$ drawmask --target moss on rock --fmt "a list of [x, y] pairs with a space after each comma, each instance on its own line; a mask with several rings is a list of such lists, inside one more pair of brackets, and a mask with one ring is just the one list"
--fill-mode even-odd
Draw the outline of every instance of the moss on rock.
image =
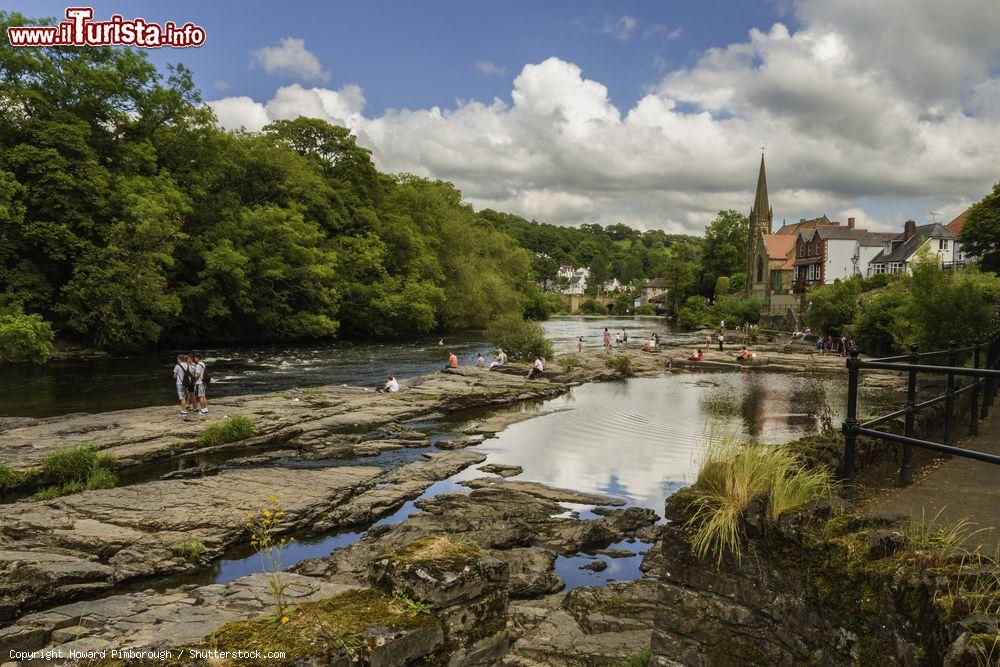
[[477, 546], [456, 541], [446, 537], [427, 537], [412, 542], [404, 546], [384, 554], [379, 558], [387, 558], [399, 563], [423, 565], [433, 565], [444, 570], [456, 570], [475, 564], [482, 556], [482, 550]]

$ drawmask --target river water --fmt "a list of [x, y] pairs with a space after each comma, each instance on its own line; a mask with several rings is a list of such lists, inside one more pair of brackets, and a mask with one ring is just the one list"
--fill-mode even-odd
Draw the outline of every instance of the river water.
[[[473, 331], [439, 337], [388, 341], [347, 340], [321, 344], [305, 345], [229, 347], [202, 351], [213, 373], [210, 397], [259, 393], [330, 384], [372, 386], [383, 383], [386, 371], [392, 371], [402, 379], [444, 368], [449, 351], [455, 351], [463, 364], [474, 364], [478, 352], [489, 354], [490, 348], [484, 333]], [[44, 365], [0, 365], [0, 416], [43, 417], [76, 412], [96, 412], [170, 404], [176, 400], [172, 370], [178, 349], [107, 358], [54, 361]], [[664, 319], [653, 317], [631, 317], [621, 318], [565, 316], [542, 323], [557, 352], [575, 351], [577, 338], [584, 337], [588, 345], [599, 348], [604, 326], [614, 331], [626, 328], [635, 341], [655, 330], [670, 343], [694, 343], [698, 336], [670, 332]]]

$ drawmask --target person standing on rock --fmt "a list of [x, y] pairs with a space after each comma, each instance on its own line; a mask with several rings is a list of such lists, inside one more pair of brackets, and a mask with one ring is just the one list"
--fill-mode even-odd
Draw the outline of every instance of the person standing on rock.
[[724, 347], [724, 340], [725, 338], [723, 333], [720, 333], [717, 338], [718, 342], [718, 348], [720, 352], [722, 352]]
[[605, 328], [603, 334], [603, 345], [607, 353], [610, 353], [612, 348], [611, 345], [611, 337], [610, 333], [606, 327]]
[[193, 355], [194, 364], [195, 388], [195, 398], [199, 404], [198, 414], [208, 414], [206, 395], [207, 384], [209, 383], [206, 365], [200, 355]]
[[188, 361], [186, 355], [177, 355], [176, 363], [173, 369], [173, 375], [175, 379], [177, 395], [180, 403], [180, 415], [187, 415], [189, 402], [189, 393], [193, 391], [192, 375], [189, 371]]
[[582, 352], [583, 347], [584, 343], [584, 339], [582, 336], [578, 338], [577, 346], [578, 350], [578, 352]]

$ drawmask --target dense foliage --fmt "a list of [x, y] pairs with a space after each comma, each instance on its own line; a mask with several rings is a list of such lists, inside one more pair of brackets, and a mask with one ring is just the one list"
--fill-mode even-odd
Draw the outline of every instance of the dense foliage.
[[[504, 313], [544, 317], [555, 306], [542, 298], [532, 279], [531, 254], [510, 237], [489, 211], [477, 214], [449, 183], [378, 173], [369, 154], [345, 128], [306, 118], [274, 122], [258, 134], [220, 131], [183, 66], [171, 68], [165, 79], [139, 51], [117, 48], [0, 50], [0, 93], [5, 103], [0, 125], [0, 305], [4, 315], [3, 326], [28, 326], [43, 343], [26, 356], [44, 357], [45, 328], [50, 324], [61, 336], [112, 349], [132, 349], [170, 342], [278, 341], [346, 335], [406, 335], [484, 325]], [[0, 26], [35, 23], [18, 15], [0, 14]], [[5, 358], [26, 353], [8, 348], [0, 352]]]
[[551, 342], [546, 339], [542, 327], [537, 322], [526, 320], [515, 314], [508, 314], [499, 317], [491, 322], [487, 330], [488, 339], [498, 348], [503, 350], [508, 356], [511, 361], [532, 361], [537, 355], [550, 359], [555, 356]]
[[809, 290], [807, 296], [808, 308], [803, 316], [816, 334], [837, 336], [844, 332], [851, 334], [865, 353], [883, 355], [906, 350], [911, 343], [916, 343], [924, 350], [945, 349], [951, 340], [965, 346], [977, 338], [985, 339], [997, 329], [1000, 310], [1000, 276], [976, 269], [948, 270], [942, 268], [939, 258], [924, 246], [910, 263], [911, 275], [899, 275], [882, 288], [882, 281], [851, 279]]
[[971, 207], [958, 239], [964, 254], [980, 257], [980, 266], [985, 270], [1000, 271], [1000, 181], [993, 186], [991, 192]]
[[24, 314], [18, 308], [5, 313], [0, 313], [0, 362], [24, 362], [43, 363], [50, 357], [53, 351], [54, 333], [50, 325], [37, 314]]

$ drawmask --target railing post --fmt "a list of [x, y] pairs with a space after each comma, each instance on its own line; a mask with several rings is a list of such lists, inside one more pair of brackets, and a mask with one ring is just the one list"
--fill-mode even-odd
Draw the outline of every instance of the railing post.
[[844, 456], [842, 464], [841, 477], [849, 487], [853, 485], [855, 466], [857, 433], [860, 426], [857, 417], [857, 409], [859, 374], [859, 349], [852, 346], [849, 351], [849, 356], [846, 362], [848, 373], [848, 383], [847, 414], [842, 426], [845, 442]]
[[[912, 368], [908, 373], [907, 395], [905, 425], [904, 436], [914, 438], [914, 426], [916, 411], [916, 371]], [[904, 443], [903, 450], [903, 458], [900, 471], [899, 486], [908, 486], [912, 480], [912, 446]], [[909, 363], [916, 365], [919, 361], [918, 344], [910, 344]]]
[[[978, 435], [978, 415], [980, 388], [982, 382], [982, 378], [972, 378], [973, 385], [971, 393], [970, 418], [970, 425], [969, 432], [970, 436], [974, 436]], [[980, 349], [981, 343], [978, 338], [974, 340], [973, 349], [973, 369], [980, 369]]]
[[[987, 418], [989, 415], [989, 410], [992, 399], [991, 393], [992, 387], [992, 378], [984, 378], [983, 387], [982, 418]], [[985, 367], [988, 369], [994, 369], [994, 364], [995, 350], [998, 339], [994, 339], [989, 345], [986, 352]]]
[[950, 339], [948, 346], [947, 361], [949, 369], [947, 375], [945, 406], [944, 433], [944, 445], [952, 445], [952, 427], [955, 397], [955, 376], [953, 370], [957, 363], [957, 355], [956, 342]]

